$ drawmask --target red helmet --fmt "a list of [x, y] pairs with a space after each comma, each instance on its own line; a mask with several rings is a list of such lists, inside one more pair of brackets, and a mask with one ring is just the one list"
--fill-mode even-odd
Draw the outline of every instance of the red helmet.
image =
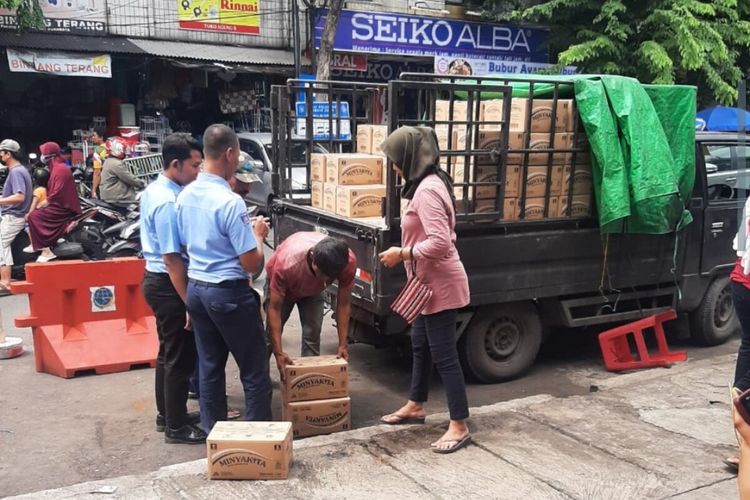
[[116, 137], [111, 137], [107, 140], [106, 145], [107, 155], [120, 159], [125, 158], [128, 148], [128, 144], [123, 138], [115, 136]]

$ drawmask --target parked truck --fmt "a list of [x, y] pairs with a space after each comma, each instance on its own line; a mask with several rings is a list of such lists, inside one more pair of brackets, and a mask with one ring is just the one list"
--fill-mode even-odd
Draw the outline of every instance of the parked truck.
[[[569, 79], [489, 78], [469, 82], [456, 77], [405, 74], [385, 85], [347, 82], [316, 82], [292, 80], [272, 90], [274, 190], [280, 196], [271, 204], [275, 244], [297, 231], [316, 231], [345, 240], [358, 258], [349, 335], [351, 341], [383, 346], [409, 335], [409, 326], [389, 308], [406, 280], [403, 268], [388, 269], [379, 264], [378, 254], [387, 248], [400, 245], [400, 180], [390, 167], [385, 178], [387, 188], [381, 219], [353, 219], [310, 206], [310, 154], [320, 144], [330, 152], [353, 152], [358, 126], [386, 122], [391, 132], [404, 124], [449, 128], [447, 147], [443, 146], [446, 167], [454, 177], [457, 199], [457, 247], [470, 282], [471, 303], [459, 312], [457, 329], [459, 352], [465, 371], [477, 381], [492, 383], [517, 377], [532, 365], [547, 331], [556, 327], [579, 327], [620, 323], [672, 309], [689, 318], [691, 337], [702, 346], [725, 342], [739, 327], [732, 304], [728, 276], [735, 259], [732, 243], [746, 191], [717, 173], [711, 152], [730, 152], [733, 159], [744, 151], [735, 135], [699, 134], [695, 137], [695, 184], [687, 206], [693, 220], [684, 229], [663, 234], [602, 233], [595, 213], [575, 213], [573, 181], [581, 158], [587, 154], [584, 131], [575, 112], [572, 143], [555, 146], [553, 137], [542, 150], [532, 148], [528, 140], [519, 147], [508, 147], [512, 96], [517, 85], [525, 85], [529, 101], [542, 97], [552, 100], [550, 123], [556, 124], [558, 105]], [[545, 198], [535, 217], [528, 211], [528, 170], [523, 166], [514, 217], [509, 217], [506, 193], [510, 155], [521, 156], [525, 160], [537, 153], [548, 154]], [[487, 122], [481, 111], [486, 95], [504, 101], [504, 113], [497, 121], [501, 141], [479, 149], [476, 138]], [[462, 157], [467, 172], [480, 155], [491, 156], [498, 173], [491, 182], [480, 182], [468, 175], [456, 180], [455, 163]], [[566, 155], [571, 166], [567, 193], [555, 200], [550, 196], [556, 155]], [[479, 187], [494, 188], [494, 200], [480, 208], [471, 193]], [[306, 147], [306, 162], [293, 162], [291, 150]], [[456, 149], [454, 130], [466, 131], [466, 140]], [[324, 113], [311, 112], [313, 103], [323, 102]], [[304, 171], [308, 182], [302, 187], [290, 179], [298, 179]], [[335, 301], [335, 290], [325, 293], [328, 303]], [[531, 123], [531, 105], [523, 119]]]

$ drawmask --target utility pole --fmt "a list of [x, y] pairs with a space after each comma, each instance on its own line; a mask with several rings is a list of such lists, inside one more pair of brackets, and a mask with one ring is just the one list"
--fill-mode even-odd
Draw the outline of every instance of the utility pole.
[[293, 45], [294, 57], [294, 74], [295, 78], [299, 78], [301, 65], [300, 60], [300, 53], [301, 49], [300, 44], [300, 24], [298, 0], [291, 0], [292, 6]]
[[334, 46], [334, 41], [338, 22], [344, 2], [344, 0], [331, 0], [328, 11], [328, 15], [323, 33], [317, 58], [317, 67], [316, 80], [330, 80], [330, 67]]

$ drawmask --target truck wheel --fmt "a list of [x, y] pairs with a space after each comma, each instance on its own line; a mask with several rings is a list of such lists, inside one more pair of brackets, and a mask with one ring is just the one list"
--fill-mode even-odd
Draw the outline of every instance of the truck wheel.
[[718, 345], [723, 343], [739, 330], [739, 322], [733, 305], [729, 277], [725, 276], [714, 280], [709, 287], [699, 307], [690, 313], [690, 327], [692, 340], [699, 345], [708, 346]]
[[487, 306], [480, 309], [472, 320], [459, 343], [459, 351], [464, 368], [471, 377], [482, 383], [495, 383], [517, 377], [530, 367], [538, 354], [542, 338], [542, 325], [535, 306], [528, 302], [513, 303]]

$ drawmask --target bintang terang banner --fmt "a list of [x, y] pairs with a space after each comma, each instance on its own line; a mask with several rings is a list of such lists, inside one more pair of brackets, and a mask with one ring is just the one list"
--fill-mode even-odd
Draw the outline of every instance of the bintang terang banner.
[[179, 26], [182, 29], [255, 35], [260, 35], [260, 0], [178, 0]]

